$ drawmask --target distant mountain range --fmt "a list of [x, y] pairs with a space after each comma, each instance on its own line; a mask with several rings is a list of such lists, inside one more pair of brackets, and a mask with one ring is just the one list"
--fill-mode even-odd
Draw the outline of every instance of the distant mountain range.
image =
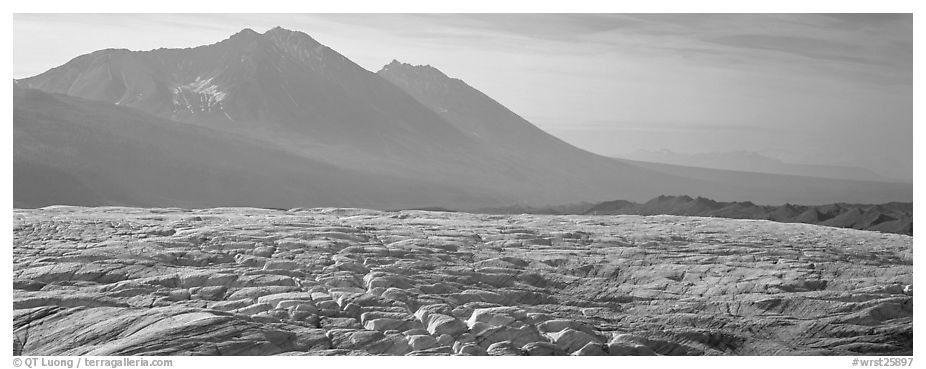
[[913, 235], [913, 203], [900, 203], [896, 202], [874, 205], [840, 203], [814, 206], [786, 204], [777, 206], [757, 205], [751, 202], [719, 202], [701, 197], [694, 198], [687, 196], [668, 196], [662, 195], [643, 203], [637, 203], [625, 200], [617, 200], [591, 204], [585, 203], [544, 207], [517, 206], [480, 209], [481, 212], [498, 214], [619, 215], [671, 215], [770, 220], [779, 222], [815, 224], [836, 227]]
[[373, 74], [306, 34], [277, 27], [261, 34], [248, 28], [218, 43], [193, 48], [138, 51], [107, 49], [83, 55], [37, 76], [14, 81], [14, 207], [36, 207], [57, 204], [201, 207], [228, 206], [278, 207], [347, 206], [375, 208], [441, 207], [469, 209], [500, 205], [593, 202], [616, 198], [641, 201], [663, 193], [689, 193], [725, 200], [748, 200], [771, 204], [802, 203], [913, 201], [911, 184], [788, 176], [647, 164], [599, 156], [577, 148], [541, 130], [476, 89], [429, 66], [414, 66], [394, 61]]
[[911, 178], [892, 178], [865, 168], [850, 166], [800, 164], [787, 162], [752, 151], [710, 152], [689, 154], [679, 153], [666, 149], [659, 150], [637, 150], [616, 156], [623, 159], [694, 167], [775, 174], [867, 181], [900, 182], [912, 182]]

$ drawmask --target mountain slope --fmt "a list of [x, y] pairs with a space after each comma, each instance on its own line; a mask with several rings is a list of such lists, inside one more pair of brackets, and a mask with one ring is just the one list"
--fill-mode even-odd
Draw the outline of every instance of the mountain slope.
[[16, 88], [14, 92], [14, 205], [18, 207], [35, 207], [58, 204], [89, 205], [194, 206], [244, 206], [277, 207], [342, 205], [376, 207], [423, 205], [460, 197], [465, 200], [482, 197], [461, 190], [423, 181], [415, 181], [346, 170], [289, 153], [253, 139], [161, 119], [133, 109], [61, 95], [54, 95], [35, 90]]
[[[160, 125], [165, 130], [149, 142], [145, 132], [123, 136], [153, 150], [173, 142], [165, 135], [182, 135], [191, 128], [206, 129], [200, 151], [209, 143], [217, 154], [198, 159], [199, 165], [212, 165], [211, 160], [228, 164], [218, 152], [227, 149], [225, 135], [255, 141], [261, 150], [288, 156], [282, 161], [299, 168], [290, 176], [274, 177], [283, 164], [246, 166], [218, 167], [213, 174], [229, 171], [270, 188], [288, 187], [268, 201], [269, 194], [254, 195], [261, 201], [301, 206], [366, 204], [371, 207], [442, 207], [468, 209], [504, 204], [552, 204], [620, 198], [639, 201], [666, 193], [685, 193], [727, 200], [752, 200], [766, 203], [807, 202], [809, 192], [822, 197], [814, 202], [871, 202], [908, 201], [912, 190], [867, 183], [847, 185], [839, 181], [808, 181], [798, 178], [753, 178], [744, 184], [719, 180], [710, 175], [652, 168], [588, 153], [551, 136], [469, 85], [429, 67], [414, 67], [394, 61], [378, 73], [369, 72], [303, 33], [275, 28], [262, 34], [246, 29], [218, 43], [193, 48], [135, 51], [107, 49], [84, 55], [40, 75], [16, 81], [18, 86], [84, 98], [125, 108], [112, 110], [99, 105], [101, 122], [116, 122], [119, 115], [131, 115], [127, 107], [145, 112], [145, 127]], [[79, 182], [88, 176], [61, 151], [53, 151], [60, 156], [45, 158], [42, 165], [20, 170], [36, 181], [51, 168], [68, 169], [58, 177]], [[94, 166], [98, 182], [91, 188], [133, 192], [120, 186], [120, 170], [134, 170], [127, 164], [120, 166]], [[118, 200], [141, 206], [158, 203], [158, 198], [144, 198], [132, 203], [131, 195], [107, 196], [105, 191], [96, 191], [106, 203]], [[37, 135], [34, 145], [63, 148], [84, 143]], [[180, 154], [169, 151], [146, 158], [153, 166], [156, 158], [176, 163]], [[76, 129], [62, 122], [44, 127], [51, 133]], [[316, 187], [309, 195], [294, 189], [301, 179]], [[163, 201], [199, 197], [175, 191]], [[163, 171], [163, 176], [190, 176], [196, 173]], [[14, 118], [17, 126], [28, 124], [22, 113]], [[236, 204], [247, 203], [248, 197], [233, 197]], [[102, 186], [105, 178], [112, 179], [113, 186]], [[31, 108], [37, 113], [45, 109], [37, 105]]]
[[[393, 61], [378, 72], [463, 131], [490, 142], [500, 156], [521, 158], [527, 161], [533, 159], [548, 167], [566, 167], [577, 172], [581, 172], [605, 183], [616, 183], [614, 191], [633, 188], [624, 199], [642, 201], [658, 195], [651, 190], [661, 189], [668, 193], [687, 193], [730, 201], [754, 201], [772, 204], [792, 203], [817, 204], [840, 202], [869, 202], [912, 201], [912, 186], [908, 184], [771, 174], [668, 165], [603, 157], [579, 149], [546, 133], [484, 94], [460, 80], [449, 77], [430, 66], [415, 66]], [[639, 187], [627, 184], [635, 178], [643, 179], [645, 183], [633, 183]], [[542, 205], [557, 204], [553, 200]]]
[[555, 149], [559, 155], [564, 151], [578, 153], [582, 151], [543, 131], [475, 88], [458, 79], [449, 77], [434, 67], [428, 66], [415, 66], [394, 60], [376, 73], [394, 84], [431, 109], [463, 132], [500, 149], [506, 148], [515, 153], [523, 153], [524, 146], [542, 146], [546, 149]]

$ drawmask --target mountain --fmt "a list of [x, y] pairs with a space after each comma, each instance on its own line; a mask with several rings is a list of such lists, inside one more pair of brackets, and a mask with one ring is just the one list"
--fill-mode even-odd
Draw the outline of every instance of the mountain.
[[439, 148], [472, 148], [465, 136], [392, 85], [302, 33], [275, 28], [263, 34], [246, 29], [216, 44], [187, 49], [164, 49], [141, 51], [106, 49], [82, 56], [40, 75], [18, 81], [23, 86], [136, 108], [165, 118], [225, 130], [265, 135], [275, 138], [313, 139], [330, 145], [349, 144], [351, 149], [364, 148], [381, 153], [385, 150], [397, 151], [423, 145]]
[[59, 204], [86, 205], [188, 206], [199, 207], [234, 206], [288, 207], [294, 204], [312, 204], [318, 206], [381, 206], [384, 198], [403, 204], [430, 204], [458, 196], [466, 200], [480, 197], [458, 189], [431, 183], [351, 171], [296, 155], [249, 138], [167, 120], [129, 108], [31, 89], [14, 88], [14, 207], [37, 207]]
[[[461, 130], [387, 80], [362, 68], [303, 33], [275, 28], [262, 34], [246, 29], [216, 44], [188, 49], [161, 49], [149, 51], [104, 50], [82, 56], [40, 75], [18, 81], [21, 86], [86, 98], [134, 108], [168, 119], [260, 139], [301, 156], [326, 162], [337, 167], [411, 179], [426, 178], [452, 187], [460, 186], [512, 201], [534, 201], [542, 199], [594, 199], [631, 184], [638, 190], [646, 186], [646, 179], [631, 173], [628, 180], [617, 180], [622, 169], [645, 171], [605, 160], [613, 173], [599, 179], [587, 176], [587, 171], [549, 167], [539, 158], [500, 158], [492, 144]], [[385, 198], [382, 207], [400, 204]], [[537, 184], [532, 188], [525, 188], [524, 183]]]
[[[509, 206], [480, 208], [476, 212], [491, 214], [543, 214], [568, 215], [670, 215], [769, 220], [780, 222], [812, 224], [913, 235], [913, 210], [912, 203], [902, 203], [894, 202], [874, 205], [841, 203], [812, 206], [788, 204], [774, 206], [766, 205], [757, 205], [749, 201], [739, 202], [721, 202], [702, 197], [660, 195], [643, 203], [621, 200], [605, 201], [597, 203], [581, 203], [534, 207], [530, 206]], [[444, 209], [441, 211], [454, 211], [451, 209]]]
[[394, 60], [376, 73], [397, 86], [461, 131], [483, 142], [488, 143], [490, 147], [506, 150], [511, 154], [524, 154], [524, 149], [541, 145], [545, 150], [533, 149], [531, 154], [540, 154], [552, 150], [560, 154], [588, 154], [543, 131], [488, 96], [459, 79], [449, 77], [437, 69], [429, 65], [412, 65]]
[[850, 166], [801, 164], [791, 163], [766, 156], [760, 153], [748, 151], [714, 152], [687, 154], [674, 152], [666, 149], [660, 150], [637, 150], [621, 155], [620, 158], [638, 161], [651, 162], [683, 166], [774, 174], [820, 177], [825, 178], [867, 181], [894, 182], [906, 182], [910, 181], [885, 176], [868, 169]]
[[788, 204], [776, 206], [767, 206], [757, 205], [751, 202], [719, 202], [701, 197], [694, 198], [687, 196], [659, 196], [641, 204], [620, 200], [602, 202], [588, 208], [580, 214], [593, 215], [678, 215], [743, 219], [762, 219], [783, 222], [817, 224], [835, 227], [860, 229], [912, 235], [913, 231], [912, 203], [891, 203], [872, 205], [839, 203], [816, 206], [808, 206]]
[[[468, 209], [509, 204], [541, 205], [621, 198], [638, 201], [664, 193], [690, 193], [726, 200], [750, 200], [768, 203], [798, 202], [802, 203], [911, 201], [911, 185], [736, 173], [720, 176], [700, 169], [652, 167], [595, 155], [570, 145], [546, 133], [476, 89], [431, 67], [409, 65], [395, 61], [374, 74], [305, 34], [276, 27], [262, 34], [248, 28], [218, 43], [191, 48], [142, 51], [106, 49], [81, 56], [37, 76], [15, 81], [16, 88], [40, 90], [46, 93], [20, 92], [15, 100], [14, 130], [22, 144], [14, 145], [15, 177], [14, 198], [25, 206], [47, 198], [60, 203], [193, 206], [229, 203], [257, 206], [286, 207], [332, 205], [383, 208], [434, 207]], [[84, 153], [88, 147], [111, 150], [91, 157], [71, 156], [72, 152]], [[231, 188], [233, 179], [243, 181], [238, 189], [209, 194], [209, 187]], [[61, 179], [54, 183], [74, 191], [46, 187], [49, 176]], [[79, 132], [106, 132], [118, 125], [119, 136]], [[133, 145], [148, 150], [144, 156], [132, 153]], [[73, 121], [82, 113], [93, 113], [92, 119]]]
[[[657, 188], [670, 190], [661, 193], [692, 193], [724, 200], [749, 200], [773, 204], [787, 203], [820, 204], [835, 202], [860, 202], [877, 203], [895, 201], [912, 201], [912, 186], [908, 184], [858, 180], [849, 180], [796, 175], [762, 173], [668, 165], [602, 157], [579, 149], [541, 130], [494, 100], [459, 79], [450, 78], [431, 66], [414, 66], [393, 60], [377, 73], [404, 90], [463, 131], [487, 141], [499, 157], [517, 158], [523, 162], [538, 163], [537, 171], [558, 168], [572, 171], [570, 175], [584, 176], [590, 181], [608, 182], [615, 173], [625, 175], [624, 181], [615, 191], [628, 188], [628, 177], [632, 176], [646, 180], [634, 191], [627, 191], [630, 195], [626, 199], [641, 201], [657, 195], [651, 191]], [[614, 168], [614, 161], [626, 165]], [[551, 204], [556, 202], [548, 201], [534, 204]]]

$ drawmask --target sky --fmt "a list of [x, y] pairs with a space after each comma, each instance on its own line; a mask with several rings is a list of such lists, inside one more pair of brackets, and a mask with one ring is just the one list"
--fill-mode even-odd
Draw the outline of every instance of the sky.
[[911, 14], [15, 14], [13, 18], [14, 78], [33, 76], [80, 55], [104, 48], [143, 50], [194, 46], [215, 43], [246, 27], [261, 32], [276, 26], [302, 31], [374, 73], [393, 59], [412, 64], [428, 64], [475, 87], [544, 130], [586, 150], [615, 157], [638, 150], [669, 150], [681, 153], [752, 151], [794, 163], [860, 166], [893, 178], [912, 179], [913, 151], [913, 20]]

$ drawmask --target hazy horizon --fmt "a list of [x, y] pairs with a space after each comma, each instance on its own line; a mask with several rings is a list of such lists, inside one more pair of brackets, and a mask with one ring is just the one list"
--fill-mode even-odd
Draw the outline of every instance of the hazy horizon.
[[[912, 16], [908, 14], [832, 15], [790, 14], [411, 14], [227, 14], [14, 14], [14, 79], [36, 75], [82, 54], [105, 48], [149, 49], [190, 47], [215, 43], [246, 27], [262, 32], [276, 25], [302, 31], [373, 72], [394, 59], [413, 64], [428, 64], [479, 89], [544, 130], [579, 147], [603, 155], [617, 156], [638, 150], [670, 150], [682, 153], [750, 151], [793, 163], [858, 166], [893, 178], [912, 179]], [[93, 35], [61, 41], [61, 33]]]

